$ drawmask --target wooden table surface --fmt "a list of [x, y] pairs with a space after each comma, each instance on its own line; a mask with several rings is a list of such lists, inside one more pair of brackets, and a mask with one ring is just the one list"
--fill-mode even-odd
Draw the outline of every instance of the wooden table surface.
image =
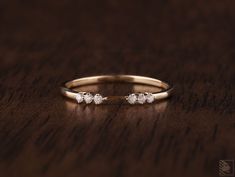
[[[81, 1], [51, 0], [45, 1], [13, 0], [0, 2], [0, 161], [0, 177], [7, 177], [158, 177], [214, 177], [219, 175], [219, 160], [235, 160], [235, 1], [201, 1], [195, 0], [140, 1], [122, 0]], [[89, 106], [79, 105], [62, 97], [59, 92], [59, 87], [62, 82], [79, 77], [101, 74], [135, 74], [159, 78], [174, 84], [175, 90], [173, 97], [163, 102], [144, 106], [115, 105]], [[130, 88], [115, 85], [99, 87], [110, 93], [128, 92]]]

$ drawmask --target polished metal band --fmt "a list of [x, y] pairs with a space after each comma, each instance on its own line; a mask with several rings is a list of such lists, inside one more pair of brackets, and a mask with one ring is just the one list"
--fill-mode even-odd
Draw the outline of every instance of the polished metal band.
[[[61, 90], [62, 94], [67, 97], [72, 99], [77, 100], [78, 103], [84, 103], [89, 104], [93, 102], [93, 103], [97, 104], [110, 103], [122, 100], [123, 101], [130, 104], [137, 104], [152, 103], [156, 100], [160, 100], [168, 97], [171, 95], [173, 88], [167, 83], [160, 80], [148, 77], [131, 75], [100, 75], [102, 76], [97, 76], [85, 77], [66, 82], [62, 85]], [[73, 89], [81, 86], [95, 84], [106, 83], [108, 82], [121, 82], [137, 84], [142, 84], [146, 85], [153, 86], [159, 89], [160, 88], [163, 90], [161, 91], [151, 93], [147, 92], [136, 93], [132, 93], [127, 96], [106, 96], [104, 98], [101, 94], [95, 93], [97, 94], [92, 94], [88, 92], [78, 92]]]

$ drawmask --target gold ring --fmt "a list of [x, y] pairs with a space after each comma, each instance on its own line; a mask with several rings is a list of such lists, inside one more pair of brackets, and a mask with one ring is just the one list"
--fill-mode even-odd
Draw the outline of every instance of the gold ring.
[[[61, 93], [66, 97], [77, 101], [77, 103], [83, 103], [88, 104], [93, 103], [97, 104], [112, 103], [118, 101], [124, 101], [125, 103], [134, 104], [145, 104], [143, 103], [149, 104], [154, 102], [154, 101], [163, 99], [167, 98], [171, 95], [173, 88], [172, 86], [171, 86], [167, 83], [160, 80], [148, 77], [132, 75], [100, 75], [102, 76], [97, 76], [85, 77], [69, 81], [64, 83], [61, 88]], [[109, 83], [111, 82], [120, 82], [146, 85], [153, 86], [159, 89], [159, 88], [163, 89], [160, 91], [151, 93], [149, 92], [142, 92], [130, 93], [129, 95], [125, 96], [105, 96], [105, 97], [98, 93], [93, 93], [81, 91], [77, 91], [73, 89], [82, 86], [96, 84], [105, 83]]]

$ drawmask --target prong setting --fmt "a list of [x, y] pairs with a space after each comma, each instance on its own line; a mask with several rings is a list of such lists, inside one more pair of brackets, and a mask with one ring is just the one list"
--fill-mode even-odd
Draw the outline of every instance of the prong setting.
[[85, 93], [84, 96], [84, 100], [86, 104], [88, 104], [92, 103], [93, 99], [93, 95], [92, 94], [88, 92], [89, 93]]
[[82, 93], [78, 92], [80, 93], [77, 93], [76, 97], [75, 97], [77, 101], [79, 104], [83, 102], [84, 101], [84, 97]]
[[140, 104], [149, 103], [153, 103], [155, 99], [153, 94], [151, 93], [145, 92], [147, 93], [132, 93], [127, 96], [126, 99], [129, 104]]
[[126, 99], [127, 100], [129, 104], [135, 104], [137, 100], [137, 98], [136, 94], [133, 93], [129, 95]]
[[92, 99], [94, 99], [94, 103], [97, 104], [101, 104], [103, 102], [104, 98], [99, 94], [95, 94], [94, 98]]
[[142, 93], [140, 93], [139, 95], [138, 93], [138, 96], [137, 100], [139, 104], [144, 104], [146, 100], [146, 96]]
[[153, 103], [155, 99], [153, 94], [151, 93], [146, 93], [146, 99], [147, 103]]
[[87, 92], [80, 92], [76, 94], [75, 98], [77, 102], [77, 103], [81, 104], [79, 103], [91, 104], [93, 102], [98, 105], [98, 104], [102, 104], [104, 100], [107, 100], [107, 97], [103, 97], [100, 93], [99, 95], [98, 93], [93, 96], [91, 93]]

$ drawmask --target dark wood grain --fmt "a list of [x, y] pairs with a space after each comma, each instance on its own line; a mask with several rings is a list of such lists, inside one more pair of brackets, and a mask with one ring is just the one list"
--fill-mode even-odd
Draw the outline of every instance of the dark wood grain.
[[[64, 177], [113, 177], [117, 176], [140, 177], [172, 176], [179, 177], [213, 177], [218, 176], [218, 161], [224, 159], [235, 159], [235, 30], [235, 20], [234, 1], [191, 1], [185, 0], [175, 1], [171, 0], [163, 1], [119, 1], [115, 0], [87, 1], [60, 1], [56, 0], [42, 1], [17, 0], [0, 2], [0, 154], [0, 177]], [[136, 74], [159, 78], [173, 83], [175, 87], [175, 95], [170, 99], [153, 105], [143, 106], [114, 105], [92, 106], [79, 106], [63, 98], [59, 93], [59, 85], [66, 80], [84, 76], [104, 74], [121, 74]], [[114, 85], [107, 90], [113, 93], [129, 91]]]

